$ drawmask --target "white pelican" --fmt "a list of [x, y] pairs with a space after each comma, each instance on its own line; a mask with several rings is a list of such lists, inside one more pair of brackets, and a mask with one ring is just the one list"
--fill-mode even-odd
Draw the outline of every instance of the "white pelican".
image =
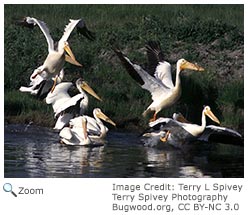
[[82, 127], [81, 119], [82, 117], [86, 118], [87, 122], [87, 131], [89, 136], [92, 141], [101, 141], [105, 138], [108, 131], [108, 128], [103, 124], [102, 120], [111, 124], [114, 126], [116, 126], [116, 124], [107, 116], [102, 112], [100, 108], [96, 108], [93, 110], [93, 114], [94, 118], [92, 117], [86, 116], [86, 115], [78, 117], [75, 118], [70, 120], [70, 125], [72, 128], [77, 127]]
[[46, 103], [52, 105], [55, 115], [55, 117], [58, 117], [56, 124], [54, 128], [59, 130], [63, 128], [69, 121], [72, 118], [76, 116], [81, 115], [86, 111], [88, 104], [88, 97], [86, 93], [84, 91], [88, 92], [91, 95], [97, 99], [101, 101], [103, 101], [101, 99], [94, 91], [85, 81], [80, 78], [77, 80], [75, 84], [77, 88], [80, 93], [72, 97], [70, 96], [68, 92], [69, 88], [73, 86], [73, 82], [63, 82], [55, 86], [54, 92], [53, 93], [51, 92], [47, 95], [46, 99]]
[[[48, 45], [48, 53], [47, 57], [44, 62], [43, 65], [37, 68], [37, 73], [33, 75], [33, 78], [36, 78], [36, 76], [44, 71], [47, 73], [47, 79], [51, 79], [52, 77], [56, 77], [54, 84], [56, 83], [57, 75], [62, 69], [64, 65], [65, 61], [67, 61], [78, 66], [83, 66], [78, 62], [77, 62], [73, 53], [71, 50], [67, 41], [71, 33], [76, 26], [79, 32], [86, 36], [86, 37], [90, 39], [94, 39], [94, 37], [90, 31], [87, 28], [84, 21], [81, 19], [75, 20], [71, 20], [66, 26], [64, 30], [64, 34], [63, 35], [56, 46], [50, 34], [49, 30], [44, 22], [35, 18], [30, 17], [26, 17], [21, 23], [21, 21], [17, 24], [22, 24], [27, 27], [34, 26], [38, 25], [43, 33], [47, 41]], [[53, 86], [52, 92], [54, 88]]]
[[[243, 139], [241, 134], [234, 130], [224, 127], [212, 125], [208, 125], [210, 126], [206, 126], [204, 131], [202, 133], [197, 139], [200, 141], [204, 141], [207, 142], [212, 141], [210, 142], [215, 142], [227, 144], [242, 146], [244, 143]], [[173, 119], [180, 122], [191, 123], [180, 113], [174, 113], [173, 115]]]
[[73, 128], [65, 127], [60, 131], [59, 135], [61, 139], [61, 143], [63, 143], [67, 145], [86, 145], [84, 146], [92, 145], [92, 142], [89, 137], [87, 133], [87, 121], [85, 117], [81, 117], [81, 127], [75, 127]]
[[150, 67], [153, 71], [146, 72], [142, 67], [138, 65], [133, 63], [119, 50], [114, 50], [125, 67], [131, 77], [144, 89], [148, 90], [151, 94], [153, 102], [150, 105], [143, 113], [143, 116], [145, 116], [150, 112], [154, 112], [153, 118], [149, 121], [155, 121], [157, 113], [161, 111], [162, 109], [173, 105], [179, 98], [181, 94], [181, 87], [180, 74], [182, 70], [188, 69], [198, 71], [204, 71], [203, 68], [195, 64], [189, 62], [184, 59], [177, 60], [177, 66], [175, 86], [173, 83], [171, 73], [171, 67], [169, 63], [163, 60], [163, 54], [158, 43], [154, 42], [149, 42], [146, 46]]
[[[56, 78], [49, 79], [51, 80], [46, 80], [46, 72], [41, 72], [43, 73], [39, 74], [34, 78], [31, 77], [36, 74], [37, 74], [37, 71], [35, 70], [30, 77], [30, 83], [29, 87], [21, 86], [19, 89], [20, 92], [26, 92], [31, 94], [32, 95], [36, 95], [37, 97], [38, 98], [42, 100], [42, 99], [46, 98], [47, 95], [51, 90], [54, 84], [54, 79]], [[60, 72], [56, 81], [56, 85], [57, 84], [61, 83], [64, 77], [64, 72], [63, 68]]]
[[[169, 118], [160, 118], [153, 122], [149, 123], [150, 128], [142, 135], [145, 137], [152, 137], [151, 132], [155, 138], [159, 133], [158, 139], [163, 142], [168, 142], [168, 143], [177, 147], [182, 147], [183, 144], [189, 141], [197, 139], [204, 131], [206, 127], [206, 116], [207, 116], [212, 120], [217, 123], [220, 124], [220, 122], [217, 117], [213, 114], [209, 106], [205, 106], [202, 112], [201, 123], [201, 125], [180, 122], [176, 120]], [[165, 136], [161, 133], [165, 131]]]

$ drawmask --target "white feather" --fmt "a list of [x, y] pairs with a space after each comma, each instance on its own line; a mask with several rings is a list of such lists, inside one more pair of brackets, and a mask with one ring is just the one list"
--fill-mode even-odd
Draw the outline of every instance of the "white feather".
[[63, 128], [60, 132], [59, 135], [59, 136], [68, 140], [70, 140], [73, 136], [73, 135], [70, 128], [68, 127]]
[[73, 118], [73, 114], [67, 113], [64, 114], [59, 116], [53, 129], [58, 130], [60, 130], [68, 124], [70, 120], [71, 119]]
[[29, 24], [33, 24], [35, 25], [37, 24], [43, 33], [47, 41], [48, 45], [48, 51], [54, 50], [54, 42], [50, 34], [50, 32], [45, 22], [42, 21], [35, 18], [27, 17], [26, 16], [26, 20]]

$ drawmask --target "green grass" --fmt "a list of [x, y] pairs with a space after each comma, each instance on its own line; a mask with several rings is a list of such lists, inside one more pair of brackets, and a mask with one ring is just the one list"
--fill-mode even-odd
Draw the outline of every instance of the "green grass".
[[[186, 72], [182, 76], [183, 93], [179, 102], [172, 107], [161, 112], [161, 116], [171, 116], [173, 112], [181, 111], [192, 121], [199, 123], [203, 104], [210, 105], [221, 120], [223, 125], [232, 127], [236, 129], [242, 129], [243, 121], [243, 106], [231, 99], [232, 96], [237, 97], [243, 102], [243, 80], [238, 80], [238, 82], [224, 81], [217, 74], [220, 68], [213, 63], [208, 63], [197, 47], [201, 46], [212, 50], [215, 54], [214, 60], [220, 60], [224, 65], [229, 59], [224, 54], [229, 50], [233, 51], [244, 44], [244, 22], [243, 5], [5, 5], [4, 33], [5, 75], [4, 79], [5, 95], [5, 118], [24, 122], [31, 120], [50, 126], [53, 122], [53, 115], [51, 107], [29, 95], [18, 93], [18, 87], [29, 84], [29, 77], [33, 70], [42, 64], [47, 54], [47, 44], [39, 28], [31, 30], [14, 25], [14, 20], [27, 16], [33, 16], [45, 21], [50, 29], [52, 37], [56, 40], [60, 38], [69, 18], [84, 18], [89, 28], [96, 33], [96, 41], [92, 42], [73, 33], [69, 41], [77, 60], [83, 64], [83, 69], [66, 63], [66, 69], [65, 81], [70, 81], [76, 77], [82, 76], [95, 90], [103, 99], [103, 103], [91, 98], [89, 108], [89, 114], [94, 107], [100, 107], [115, 121], [122, 125], [126, 122], [135, 122], [138, 127], [143, 127], [147, 121], [140, 116], [151, 101], [150, 94], [139, 87], [128, 75], [111, 49], [114, 46], [118, 46], [135, 62], [145, 65], [146, 57], [142, 48], [147, 40], [159, 40], [168, 61], [168, 55], [171, 63], [175, 64], [178, 59], [182, 57], [198, 63], [206, 68], [206, 72], [202, 73]], [[210, 45], [215, 41], [219, 41], [219, 45], [213, 47]], [[39, 115], [39, 120], [34, 119]]]
[[37, 124], [48, 126], [53, 126], [54, 122], [52, 109], [51, 107], [33, 97], [23, 93], [16, 91], [9, 91], [5, 93], [4, 103], [5, 117], [5, 121], [12, 123], [25, 123], [34, 122]]
[[217, 98], [217, 103], [219, 107], [222, 112], [223, 122], [227, 125], [231, 127], [237, 127], [242, 129], [245, 126], [243, 125], [244, 119], [244, 93], [243, 86], [244, 84], [242, 80], [238, 80], [230, 82], [223, 87], [223, 90], [219, 91], [218, 100]]

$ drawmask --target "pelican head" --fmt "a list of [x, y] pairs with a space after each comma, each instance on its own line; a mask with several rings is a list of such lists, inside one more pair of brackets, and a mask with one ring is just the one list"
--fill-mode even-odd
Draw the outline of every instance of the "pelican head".
[[81, 64], [76, 60], [74, 55], [70, 47], [68, 42], [66, 40], [64, 43], [63, 49], [66, 53], [65, 56], [65, 60], [70, 63], [78, 66], [82, 66], [82, 64]]
[[204, 71], [204, 68], [203, 68], [196, 64], [191, 63], [184, 59], [181, 59], [177, 61], [177, 67], [180, 68], [180, 72], [181, 71], [185, 69], [188, 69], [198, 71]]
[[219, 124], [220, 124], [220, 122], [216, 116], [214, 115], [209, 106], [205, 106], [203, 110], [203, 114], [204, 114], [210, 118], [210, 119]]
[[79, 78], [78, 80], [77, 78], [76, 85], [76, 86], [81, 88], [81, 89], [85, 91], [100, 101], [102, 101], [102, 100], [95, 92], [83, 79]]
[[95, 108], [94, 110], [94, 114], [99, 118], [113, 125], [114, 126], [116, 126], [116, 124], [108, 117], [102, 112], [100, 108]]

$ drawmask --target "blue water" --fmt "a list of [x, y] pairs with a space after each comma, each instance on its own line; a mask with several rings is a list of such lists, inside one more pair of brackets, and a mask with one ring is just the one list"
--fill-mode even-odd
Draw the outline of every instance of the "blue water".
[[17, 178], [54, 177], [83, 177], [96, 177], [100, 178], [109, 177], [163, 177], [161, 178], [169, 177], [173, 178], [186, 177], [244, 177], [244, 148], [239, 146], [235, 146], [223, 144], [207, 143], [196, 143], [184, 151], [179, 149], [169, 148], [160, 149], [144, 147], [141, 143], [137, 133], [129, 133], [114, 131], [109, 132], [107, 138], [107, 142], [104, 146], [92, 148], [80, 146], [65, 146], [59, 143], [58, 134], [51, 129], [31, 125], [5, 125], [4, 148], [4, 167], [5, 177]]

